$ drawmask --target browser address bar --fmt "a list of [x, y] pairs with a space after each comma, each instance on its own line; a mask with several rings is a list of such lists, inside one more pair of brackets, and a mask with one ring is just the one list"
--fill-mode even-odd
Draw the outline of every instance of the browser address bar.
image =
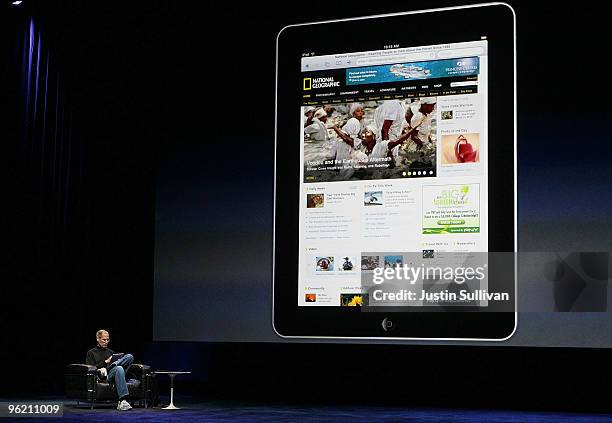
[[485, 53], [484, 49], [481, 47], [477, 47], [473, 48], [462, 48], [443, 51], [433, 52], [420, 52], [412, 53], [394, 54], [386, 56], [381, 56], [361, 58], [356, 60], [356, 65], [369, 65], [382, 64], [399, 63], [423, 60], [430, 60], [438, 58], [447, 58], [473, 56], [479, 56]]
[[373, 57], [361, 58], [356, 60], [356, 64], [359, 65], [386, 64], [391, 63], [398, 63], [414, 61], [423, 60], [427, 60], [435, 58], [435, 52], [419, 52], [417, 53], [408, 53], [392, 55], [385, 56]]

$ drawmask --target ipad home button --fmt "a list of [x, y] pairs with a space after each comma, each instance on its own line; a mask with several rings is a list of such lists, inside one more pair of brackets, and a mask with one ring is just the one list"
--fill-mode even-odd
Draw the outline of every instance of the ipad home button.
[[389, 318], [387, 317], [382, 320], [382, 327], [385, 332], [388, 332], [394, 329], [394, 322]]

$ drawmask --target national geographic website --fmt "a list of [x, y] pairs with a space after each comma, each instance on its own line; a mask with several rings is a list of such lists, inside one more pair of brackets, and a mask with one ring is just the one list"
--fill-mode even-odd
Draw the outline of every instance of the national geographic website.
[[[428, 298], [422, 289], [402, 305], [419, 306], [436, 301], [446, 301], [449, 283], [456, 284], [456, 269], [473, 253], [488, 251], [487, 185], [487, 40], [470, 42], [307, 57], [302, 57], [301, 106], [302, 131], [298, 305], [303, 306], [364, 306], [378, 299], [380, 293], [373, 289], [385, 276], [412, 275], [422, 267], [422, 277], [430, 265], [436, 277], [429, 284], [416, 277], [411, 282], [438, 296]], [[475, 277], [462, 283], [469, 293], [486, 293], [486, 278]], [[465, 301], [484, 307], [491, 298], [473, 295]], [[454, 269], [449, 280], [436, 270]], [[477, 258], [469, 275], [479, 276]]]

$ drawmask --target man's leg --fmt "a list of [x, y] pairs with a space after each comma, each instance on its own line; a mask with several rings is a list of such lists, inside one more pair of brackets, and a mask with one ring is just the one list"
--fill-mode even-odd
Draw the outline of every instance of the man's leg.
[[121, 366], [125, 369], [123, 370], [128, 370], [131, 365], [134, 361], [134, 358], [132, 354], [125, 354], [123, 357], [115, 362], [116, 366]]
[[116, 388], [119, 400], [125, 399], [129, 393], [125, 377], [125, 371], [122, 365], [117, 365], [110, 370], [108, 374], [108, 381], [114, 384]]

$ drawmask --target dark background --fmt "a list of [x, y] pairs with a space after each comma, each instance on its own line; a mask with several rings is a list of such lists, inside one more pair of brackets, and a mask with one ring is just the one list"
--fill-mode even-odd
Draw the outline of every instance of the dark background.
[[[610, 408], [604, 387], [610, 379], [610, 349], [252, 343], [203, 343], [153, 342], [152, 332], [155, 228], [157, 195], [162, 191], [180, 212], [172, 216], [173, 229], [184, 234], [182, 242], [210, 252], [197, 258], [219, 280], [204, 294], [213, 298], [218, 289], [241, 291], [236, 268], [252, 268], [265, 297], [271, 266], [275, 35], [285, 24], [420, 9], [421, 5], [373, 7], [356, 3], [346, 7], [320, 2], [275, 7], [257, 3], [217, 5], [217, 10], [197, 10], [185, 3], [144, 2], [124, 3], [57, 1], [25, 1], [19, 8], [3, 3], [2, 17], [3, 39], [8, 58], [3, 69], [8, 104], [2, 122], [4, 156], [7, 266], [0, 289], [3, 378], [0, 394], [18, 396], [62, 394], [64, 365], [82, 361], [98, 327], [108, 328], [115, 348], [129, 351], [153, 365], [192, 368], [191, 390], [210, 397], [327, 401], [394, 401], [413, 404], [590, 409]], [[519, 182], [519, 236], [521, 250], [608, 251], [612, 233], [609, 220], [611, 200], [609, 72], [601, 58], [610, 49], [605, 14], [595, 9], [511, 2], [518, 14]], [[28, 67], [29, 29], [32, 21], [34, 69]], [[401, 366], [406, 359], [423, 365], [410, 369]], [[426, 7], [449, 6], [451, 2], [429, 2]], [[226, 321], [227, 331], [246, 331]], [[247, 298], [239, 310], [249, 314]], [[206, 185], [187, 183], [193, 180], [208, 180]], [[173, 182], [161, 177], [171, 171]]]

